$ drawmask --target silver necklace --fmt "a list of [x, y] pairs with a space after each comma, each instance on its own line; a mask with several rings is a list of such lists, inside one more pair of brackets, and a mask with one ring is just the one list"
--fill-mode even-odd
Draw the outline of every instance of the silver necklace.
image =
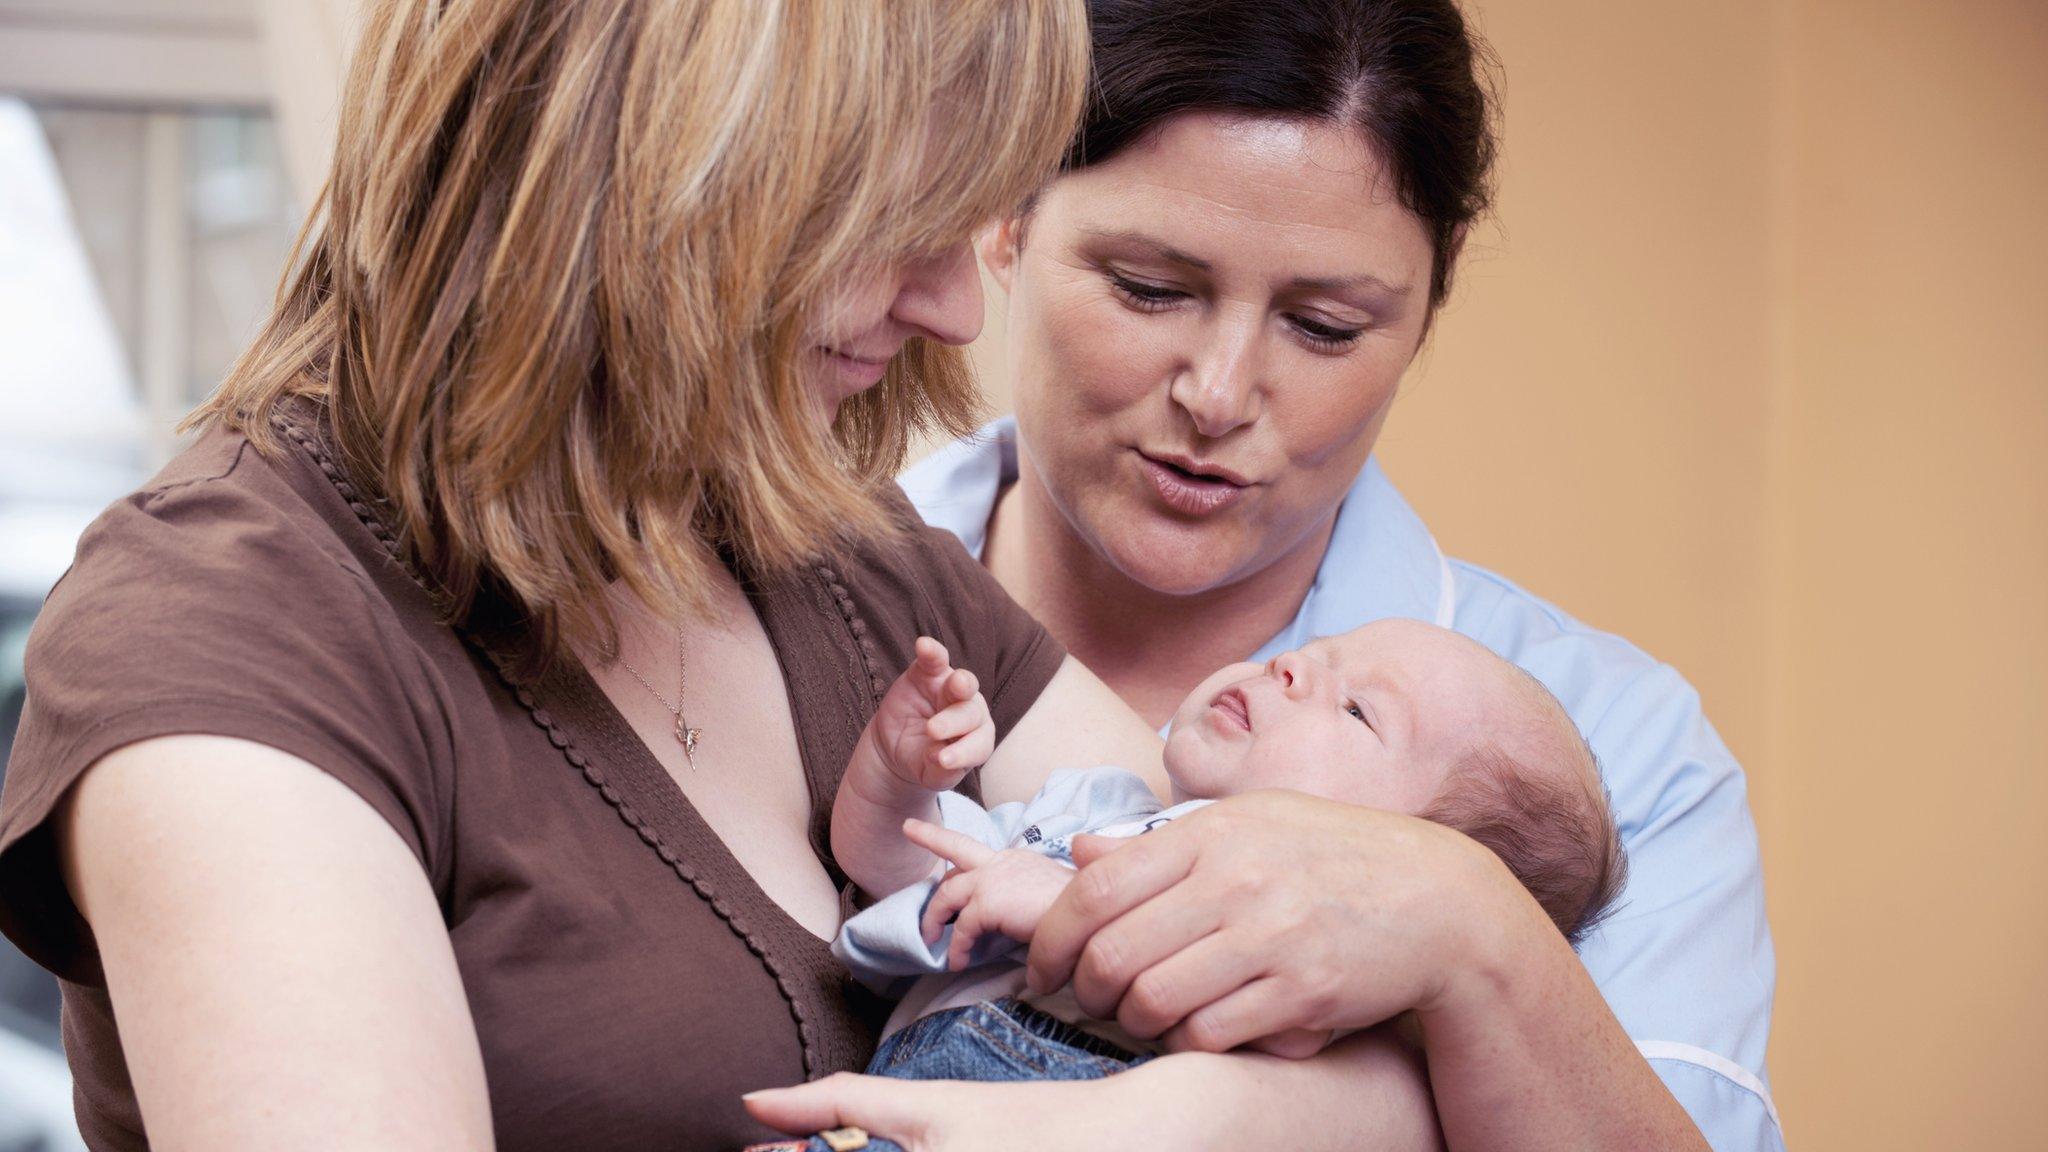
[[690, 767], [695, 768], [695, 749], [702, 732], [701, 728], [691, 727], [685, 719], [683, 705], [686, 698], [687, 680], [687, 661], [684, 630], [679, 626], [677, 630], [679, 673], [678, 699], [672, 703], [620, 654], [619, 661], [634, 678], [670, 712], [674, 719], [673, 735], [683, 747]]

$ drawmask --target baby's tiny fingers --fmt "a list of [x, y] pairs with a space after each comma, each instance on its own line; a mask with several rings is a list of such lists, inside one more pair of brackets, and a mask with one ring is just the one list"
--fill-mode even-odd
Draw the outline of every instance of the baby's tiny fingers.
[[971, 899], [973, 892], [972, 872], [954, 872], [938, 885], [927, 904], [920, 921], [921, 936], [928, 943], [936, 941], [947, 923], [951, 922]]
[[944, 685], [944, 697], [951, 701], [965, 702], [971, 700], [978, 692], [978, 680], [971, 671], [964, 669], [955, 669]]
[[955, 921], [948, 952], [947, 965], [950, 970], [957, 971], [967, 968], [975, 945], [986, 929], [978, 902], [970, 901]]
[[949, 664], [949, 655], [945, 646], [937, 640], [927, 636], [919, 636], [914, 645], [915, 662], [927, 673], [935, 675]]
[[947, 707], [926, 721], [926, 733], [929, 738], [939, 741], [952, 740], [971, 731], [986, 718], [986, 707], [976, 707], [974, 699], [970, 699]]
[[903, 826], [904, 835], [913, 843], [963, 869], [971, 869], [980, 865], [995, 855], [995, 851], [966, 834], [921, 820], [907, 819]]
[[993, 755], [995, 743], [993, 722], [982, 716], [975, 728], [950, 746], [949, 750], [964, 764], [985, 764]]
[[947, 743], [933, 747], [927, 758], [928, 766], [933, 772], [943, 776], [958, 772], [969, 766], [965, 752], [959, 750], [955, 744]]

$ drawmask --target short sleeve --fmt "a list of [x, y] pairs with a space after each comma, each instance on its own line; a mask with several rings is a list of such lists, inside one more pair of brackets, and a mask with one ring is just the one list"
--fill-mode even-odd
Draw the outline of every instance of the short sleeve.
[[1000, 741], [1031, 708], [1066, 658], [1064, 649], [949, 532], [926, 525], [897, 489], [891, 489], [891, 505], [903, 522], [906, 536], [899, 547], [883, 550], [867, 576], [874, 590], [862, 606], [875, 615], [883, 633], [878, 639], [879, 674], [887, 680], [908, 667], [917, 635], [930, 635], [946, 644], [955, 666], [975, 672], [990, 708]]
[[1627, 884], [1615, 909], [1580, 945], [1579, 955], [1628, 1035], [1717, 1150], [1766, 1150], [1783, 1145], [1765, 1066], [1775, 981], [1775, 958], [1766, 911], [1759, 850], [1742, 768], [1705, 716], [1699, 695], [1678, 672], [1617, 637], [1591, 629], [1481, 568], [1459, 564], [1459, 627], [1538, 677], [1569, 711], [1598, 757], [1630, 866]]
[[49, 598], [33, 627], [26, 655], [27, 700], [0, 799], [0, 929], [28, 955], [73, 983], [101, 983], [97, 954], [60, 877], [48, 821], [64, 793], [99, 759], [122, 746], [171, 734], [208, 734], [252, 740], [308, 761], [354, 790], [394, 828], [431, 874], [439, 845], [449, 730], [421, 656], [400, 631], [392, 608], [346, 543], [245, 441], [216, 432], [175, 462], [158, 483], [109, 508], [82, 537], [73, 566]]
[[1767, 922], [1758, 846], [1741, 769], [1702, 714], [1697, 695], [1676, 672], [1660, 664], [1630, 683], [1587, 733], [1608, 774], [1632, 872], [1617, 911], [1582, 946], [1582, 959], [1623, 1024], [1717, 1149], [1772, 1148], [1777, 1119], [1763, 1070], [1774, 984], [1774, 952]]

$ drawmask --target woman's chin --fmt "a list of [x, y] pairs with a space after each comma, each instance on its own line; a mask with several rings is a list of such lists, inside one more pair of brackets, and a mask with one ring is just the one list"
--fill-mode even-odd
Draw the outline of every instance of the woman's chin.
[[1100, 549], [1127, 579], [1161, 595], [1194, 596], [1229, 584], [1262, 567], [1256, 557], [1256, 541], [1225, 520], [1193, 526], [1168, 522], [1141, 511], [1112, 520], [1098, 536]]

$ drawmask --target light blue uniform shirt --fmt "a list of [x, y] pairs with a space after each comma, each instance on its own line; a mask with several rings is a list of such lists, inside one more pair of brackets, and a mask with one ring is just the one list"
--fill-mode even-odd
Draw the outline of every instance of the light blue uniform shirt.
[[[1294, 621], [1248, 659], [1259, 663], [1320, 636], [1342, 633], [1379, 618], [1402, 617], [1434, 622], [1472, 637], [1540, 679], [1567, 709], [1599, 757], [1631, 865], [1628, 883], [1616, 912], [1582, 943], [1579, 955], [1629, 1035], [1718, 1151], [1783, 1149], [1783, 1136], [1764, 1070], [1776, 965], [1765, 912], [1758, 847], [1742, 770], [1702, 713], [1698, 694], [1678, 673], [1620, 638], [1591, 628], [1493, 573], [1443, 556], [1424, 525], [1374, 461], [1368, 462], [1344, 501], [1316, 579]], [[1014, 421], [1005, 419], [936, 453], [902, 477], [902, 488], [929, 523], [950, 530], [979, 557], [995, 499], [1017, 475]]]

